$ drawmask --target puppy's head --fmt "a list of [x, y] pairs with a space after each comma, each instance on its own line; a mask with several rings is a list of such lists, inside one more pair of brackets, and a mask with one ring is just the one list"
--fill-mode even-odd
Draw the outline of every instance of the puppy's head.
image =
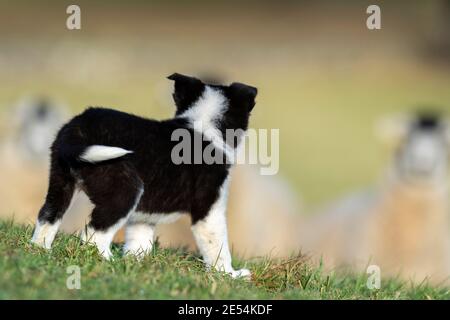
[[257, 93], [257, 88], [245, 84], [236, 82], [229, 85], [207, 84], [198, 79], [190, 76], [174, 73], [167, 78], [175, 82], [175, 89], [173, 95], [177, 110], [175, 115], [188, 117], [192, 121], [203, 121], [205, 126], [213, 126], [224, 134], [227, 129], [240, 130], [246, 130], [248, 126], [249, 117], [252, 110], [255, 105], [255, 100]]

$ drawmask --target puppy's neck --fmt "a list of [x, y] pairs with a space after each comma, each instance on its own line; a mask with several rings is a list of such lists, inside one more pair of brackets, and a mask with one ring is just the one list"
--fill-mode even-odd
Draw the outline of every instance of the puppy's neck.
[[191, 128], [201, 134], [215, 145], [215, 147], [222, 151], [228, 159], [232, 159], [234, 151], [232, 147], [226, 143], [223, 135], [220, 129], [220, 125], [228, 106], [227, 105], [227, 99], [220, 90], [211, 87], [207, 85], [203, 93], [198, 100], [184, 112], [177, 116], [177, 118], [183, 118], [187, 120]]
[[205, 86], [205, 90], [198, 100], [194, 103], [185, 111], [176, 117], [186, 118], [191, 126], [191, 127], [202, 131], [202, 133], [211, 130], [219, 130], [218, 125], [223, 116], [227, 106], [225, 96], [220, 91], [209, 86]]

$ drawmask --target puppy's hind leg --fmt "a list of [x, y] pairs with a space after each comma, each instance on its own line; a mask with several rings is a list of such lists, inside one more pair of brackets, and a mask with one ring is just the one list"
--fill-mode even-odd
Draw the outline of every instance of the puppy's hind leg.
[[83, 183], [87, 194], [95, 206], [91, 215], [91, 221], [84, 229], [81, 234], [81, 239], [85, 242], [96, 245], [100, 254], [106, 259], [110, 259], [112, 254], [110, 249], [110, 245], [116, 232], [126, 223], [129, 216], [135, 209], [139, 202], [143, 192], [143, 183], [133, 169], [123, 164], [116, 164], [114, 165], [106, 165], [92, 171], [83, 176]]
[[194, 223], [191, 228], [198, 247], [200, 252], [203, 257], [205, 263], [208, 268], [213, 267], [217, 270], [230, 274], [233, 278], [244, 277], [251, 277], [251, 272], [247, 269], [234, 270], [232, 266], [232, 261], [228, 241], [226, 218], [226, 213], [227, 195], [228, 189], [227, 182], [225, 182], [220, 191], [219, 197], [210, 209], [206, 217], [203, 219]]
[[31, 242], [46, 249], [50, 249], [59, 227], [63, 216], [67, 210], [72, 199], [75, 187], [75, 179], [71, 176], [69, 168], [57, 158], [52, 156], [52, 160], [50, 172], [49, 186], [45, 202], [40, 210], [32, 238]]

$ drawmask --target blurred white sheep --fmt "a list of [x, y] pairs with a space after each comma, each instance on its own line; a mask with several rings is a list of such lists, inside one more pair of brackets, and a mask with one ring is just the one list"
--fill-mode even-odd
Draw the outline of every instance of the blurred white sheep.
[[318, 259], [322, 259], [325, 266], [330, 269], [345, 267], [352, 267], [364, 272], [367, 266], [372, 264], [380, 266], [382, 276], [397, 276], [419, 282], [427, 278], [434, 284], [450, 279], [450, 222], [448, 176], [448, 167], [450, 140], [450, 131], [449, 124], [437, 116], [424, 114], [416, 117], [401, 117], [382, 121], [378, 131], [383, 139], [393, 145], [395, 152], [387, 176], [381, 184], [373, 190], [358, 192], [338, 201], [315, 215], [309, 222], [302, 225], [300, 236], [301, 246]]
[[68, 116], [67, 108], [62, 104], [40, 97], [25, 97], [5, 110], [3, 116], [2, 135], [0, 141], [0, 174], [4, 183], [0, 184], [0, 203], [1, 207], [0, 214], [3, 218], [12, 216], [18, 221], [32, 222], [39, 208], [39, 204], [45, 196], [50, 146], [58, 129]]

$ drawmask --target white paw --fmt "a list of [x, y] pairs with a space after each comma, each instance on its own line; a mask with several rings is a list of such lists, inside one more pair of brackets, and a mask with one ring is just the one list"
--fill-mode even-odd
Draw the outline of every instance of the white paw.
[[110, 247], [111, 240], [102, 232], [96, 232], [90, 227], [84, 229], [80, 232], [79, 237], [84, 244], [88, 245], [92, 245], [96, 246], [99, 253], [103, 258], [110, 261], [113, 257]]
[[79, 232], [79, 236], [80, 240], [84, 243], [94, 243], [94, 232], [91, 228], [87, 227], [85, 227]]
[[124, 250], [124, 255], [128, 256], [132, 256], [136, 258], [139, 262], [140, 261], [147, 255], [148, 255], [150, 250], [141, 248], [143, 247], [137, 248], [139, 249], [134, 248], [130, 248], [126, 246], [125, 245], [123, 252]]
[[[109, 259], [110, 261], [113, 257], [112, 253], [110, 249], [106, 249], [102, 251], [101, 250], [100, 254], [104, 259], [109, 261]], [[100, 252], [100, 249], [99, 250]]]
[[234, 278], [244, 278], [249, 279], [251, 278], [251, 274], [250, 270], [246, 269], [241, 269], [239, 270], [234, 270], [230, 273], [233, 279]]
[[52, 244], [57, 232], [61, 221], [56, 221], [55, 223], [51, 224], [47, 222], [40, 222], [38, 220], [35, 227], [32, 238], [31, 243], [46, 249], [51, 249]]
[[51, 249], [51, 244], [50, 244], [43, 239], [34, 239], [34, 238], [29, 242], [37, 246], [48, 250]]

